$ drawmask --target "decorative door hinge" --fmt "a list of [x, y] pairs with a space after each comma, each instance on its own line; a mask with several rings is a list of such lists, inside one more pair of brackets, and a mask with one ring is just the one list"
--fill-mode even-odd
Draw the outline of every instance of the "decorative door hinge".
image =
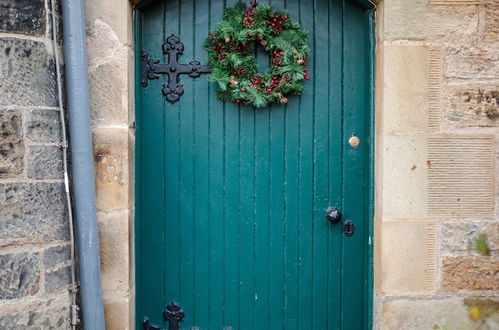
[[168, 83], [163, 85], [162, 93], [170, 103], [174, 103], [180, 99], [180, 97], [184, 92], [183, 86], [179, 81], [179, 74], [189, 74], [189, 77], [196, 78], [205, 73], [209, 73], [211, 69], [206, 65], [202, 65], [197, 61], [192, 61], [187, 64], [180, 64], [178, 61], [178, 56], [183, 54], [184, 46], [178, 37], [173, 34], [164, 41], [166, 42], [162, 45], [163, 53], [164, 54], [169, 56], [168, 63], [163, 64], [158, 60], [150, 58], [147, 51], [143, 50], [141, 53], [141, 85], [146, 88], [148, 84], [148, 80], [158, 79], [160, 74], [164, 74], [168, 75]]
[[[173, 301], [165, 307], [167, 308], [163, 312], [163, 320], [169, 322], [169, 330], [179, 330], [179, 325], [182, 321], [185, 315], [184, 311], [181, 308], [179, 304]], [[148, 318], [149, 317], [145, 317], [142, 323], [143, 324], [142, 329], [145, 330], [160, 330], [160, 327], [155, 325], [151, 324]]]
[[142, 325], [142, 329], [145, 330], [160, 330], [160, 327], [155, 325], [150, 324], [150, 321], [146, 316], [143, 320]]
[[[163, 312], [163, 317], [164, 321], [169, 322], [168, 330], [180, 330], [180, 322], [182, 322], [185, 316], [185, 314], [178, 303], [173, 300], [166, 308]], [[162, 329], [158, 326], [150, 323], [149, 317], [144, 317], [142, 324], [142, 330], [160, 330]], [[229, 326], [222, 329], [224, 330], [234, 330]], [[197, 327], [191, 327], [190, 330], [201, 330]]]

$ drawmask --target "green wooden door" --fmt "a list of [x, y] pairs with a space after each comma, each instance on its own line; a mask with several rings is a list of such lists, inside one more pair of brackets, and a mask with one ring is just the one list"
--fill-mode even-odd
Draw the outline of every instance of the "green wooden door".
[[[195, 79], [182, 75], [185, 92], [178, 103], [170, 104], [160, 92], [168, 77], [152, 80], [146, 88], [137, 86], [136, 231], [136, 315], [138, 328], [145, 316], [166, 330], [169, 324], [163, 321], [162, 311], [170, 301], [177, 301], [186, 314], [180, 328], [219, 329], [365, 329], [370, 327], [371, 271], [371, 153], [372, 73], [371, 38], [372, 10], [361, 5], [362, 1], [322, 0], [266, 0], [259, 3], [289, 8], [292, 19], [297, 20], [310, 32], [311, 57], [308, 66], [312, 80], [304, 82], [306, 91], [299, 97], [290, 97], [288, 105], [276, 105], [258, 110], [216, 100], [216, 87], [205, 75]], [[194, 59], [206, 64], [203, 41], [221, 18], [224, 6], [233, 6], [234, 0], [176, 0], [152, 2], [136, 10], [136, 49], [147, 50], [151, 57], [167, 61], [161, 50], [162, 44], [171, 33], [178, 34], [186, 47], [179, 62], [186, 63]], [[325, 219], [327, 206], [335, 206], [343, 212], [343, 221], [334, 225]], [[355, 223], [355, 234], [349, 238], [343, 234], [343, 222], [349, 220]], [[264, 71], [269, 56], [259, 52], [258, 59]], [[360, 145], [355, 149], [347, 141], [354, 135], [360, 138]]]

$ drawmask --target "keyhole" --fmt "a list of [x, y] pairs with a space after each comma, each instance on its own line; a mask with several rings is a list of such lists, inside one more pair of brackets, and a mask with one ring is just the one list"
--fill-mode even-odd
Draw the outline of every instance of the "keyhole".
[[354, 223], [350, 221], [346, 221], [343, 226], [343, 231], [345, 235], [345, 236], [350, 237], [354, 234], [355, 227]]

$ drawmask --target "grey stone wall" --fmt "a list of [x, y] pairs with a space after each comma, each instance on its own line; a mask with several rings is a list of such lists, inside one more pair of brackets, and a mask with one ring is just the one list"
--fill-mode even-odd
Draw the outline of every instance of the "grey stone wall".
[[[0, 0], [0, 329], [63, 329], [69, 327], [69, 314], [70, 254], [68, 218], [63, 180], [61, 138], [55, 65], [51, 36], [51, 26], [52, 14], [48, 0]], [[58, 23], [60, 13], [54, 13]]]

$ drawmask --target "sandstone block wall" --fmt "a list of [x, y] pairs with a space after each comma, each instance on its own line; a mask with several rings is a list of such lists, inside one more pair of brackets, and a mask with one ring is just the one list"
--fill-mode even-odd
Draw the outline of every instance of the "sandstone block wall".
[[97, 214], [100, 232], [101, 260], [101, 271], [106, 323], [106, 329], [133, 329], [134, 319], [134, 291], [133, 278], [134, 272], [133, 255], [133, 178], [132, 174], [134, 130], [133, 93], [134, 89], [133, 60], [133, 30], [131, 4], [126, 0], [85, 0], [87, 43], [88, 51], [91, 116], [92, 124], [97, 205]]
[[[375, 284], [375, 324], [378, 329], [491, 329], [499, 327], [499, 253], [497, 249], [499, 236], [498, 182], [499, 134], [499, 2], [486, 0], [380, 0], [377, 15], [377, 182]], [[490, 253], [483, 256], [476, 247], [482, 233]], [[473, 314], [478, 308], [480, 315]]]
[[54, 17], [59, 21], [59, 13], [52, 13], [46, 0], [24, 0], [18, 1], [0, 0], [0, 329], [22, 329], [65, 328], [69, 326], [69, 310], [70, 258], [69, 229], [63, 180], [60, 117], [58, 105], [57, 84], [50, 23]]

